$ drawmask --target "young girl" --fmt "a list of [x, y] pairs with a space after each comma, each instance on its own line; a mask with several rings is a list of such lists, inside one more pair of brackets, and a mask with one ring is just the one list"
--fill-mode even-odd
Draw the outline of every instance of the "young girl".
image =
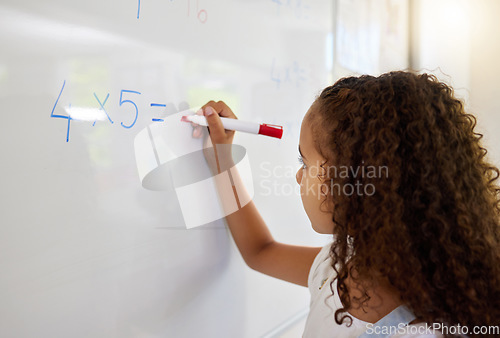
[[[452, 95], [454, 90], [431, 75], [406, 72], [392, 72], [378, 77], [366, 76], [344, 78], [323, 90], [304, 117], [301, 128], [299, 146], [301, 166], [296, 175], [304, 208], [316, 233], [333, 234], [333, 242], [322, 248], [289, 245], [275, 241], [252, 201], [226, 218], [230, 231], [246, 263], [253, 269], [277, 278], [310, 288], [312, 299], [303, 337], [357, 337], [363, 334], [414, 336], [433, 334], [497, 335], [500, 318], [500, 190], [495, 183], [500, 171], [485, 161], [486, 150], [480, 144], [481, 135], [474, 131], [476, 119], [463, 111], [463, 104]], [[210, 139], [214, 145], [231, 144], [235, 132], [223, 129], [219, 116], [237, 118], [224, 102], [211, 102], [202, 107], [209, 124]]]

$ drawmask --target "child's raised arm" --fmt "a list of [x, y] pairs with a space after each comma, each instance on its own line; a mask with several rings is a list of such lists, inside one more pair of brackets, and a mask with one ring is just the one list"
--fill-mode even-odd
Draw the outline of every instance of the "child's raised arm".
[[[317, 247], [297, 246], [280, 243], [275, 241], [254, 203], [250, 201], [237, 211], [226, 216], [228, 226], [236, 244], [244, 260], [250, 268], [274, 277], [296, 284], [307, 287], [308, 277], [311, 265], [321, 248]], [[231, 110], [223, 101], [216, 102], [211, 101], [202, 107], [204, 114], [208, 122], [211, 141], [215, 148], [219, 145], [231, 145], [234, 135], [234, 131], [225, 130], [222, 125], [220, 117], [237, 118]], [[218, 150], [218, 162], [224, 161], [221, 157]], [[234, 176], [234, 180], [239, 179]]]

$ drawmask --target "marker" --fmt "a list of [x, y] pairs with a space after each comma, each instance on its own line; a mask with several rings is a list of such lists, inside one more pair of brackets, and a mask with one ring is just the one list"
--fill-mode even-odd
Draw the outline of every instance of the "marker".
[[[281, 139], [283, 132], [283, 127], [281, 126], [269, 124], [261, 124], [253, 122], [247, 122], [236, 119], [220, 117], [225, 130], [232, 130], [244, 132], [248, 133], [259, 134], [263, 135], [277, 138]], [[190, 122], [195, 123], [202, 126], [209, 126], [205, 116], [199, 115], [188, 115], [186, 116], [182, 116], [181, 121], [186, 122]]]

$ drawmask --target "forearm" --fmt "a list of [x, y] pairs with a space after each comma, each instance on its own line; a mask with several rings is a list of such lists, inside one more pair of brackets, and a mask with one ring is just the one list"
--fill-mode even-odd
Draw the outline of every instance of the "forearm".
[[231, 169], [226, 172], [230, 174], [231, 188], [224, 187], [220, 180], [217, 186], [219, 195], [225, 211], [227, 224], [235, 242], [245, 262], [252, 268], [260, 251], [267, 245], [275, 241], [274, 240], [267, 226], [256, 207], [252, 199], [245, 186], [244, 181], [236, 167], [231, 166]]
[[248, 265], [252, 268], [259, 252], [267, 245], [275, 241], [274, 240], [268, 228], [257, 209], [253, 201], [251, 201], [237, 211], [227, 216], [226, 219], [228, 226], [235, 242], [243, 258]]
[[[238, 248], [246, 263], [252, 268], [257, 263], [259, 254], [267, 245], [274, 243], [274, 239], [257, 209], [252, 201], [253, 194], [249, 194], [236, 167], [240, 165], [245, 165], [245, 158], [241, 156], [244, 149], [236, 149], [235, 153], [240, 155], [235, 158], [237, 165], [233, 162], [233, 141], [234, 131], [225, 130], [219, 116], [230, 118], [237, 118], [225, 103], [211, 101], [202, 108], [209, 127], [209, 137], [204, 147], [204, 154], [208, 165], [214, 175], [220, 203], [225, 215], [228, 226]], [[249, 180], [248, 185], [253, 184]]]

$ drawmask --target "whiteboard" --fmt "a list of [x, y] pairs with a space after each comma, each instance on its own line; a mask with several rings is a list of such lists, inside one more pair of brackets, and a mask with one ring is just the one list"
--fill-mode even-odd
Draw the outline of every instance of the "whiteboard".
[[153, 122], [212, 99], [226, 101], [240, 119], [284, 125], [284, 136], [282, 140], [237, 133], [234, 142], [245, 147], [252, 171], [254, 200], [276, 240], [297, 245], [323, 245], [331, 238], [314, 233], [302, 207], [295, 176], [300, 121], [318, 92], [331, 81], [333, 40], [331, 1], [143, 0], [110, 1], [2, 0], [0, 7], [0, 103], [3, 121], [1, 125], [0, 328], [1, 337], [200, 337], [259, 337], [267, 334], [309, 306], [309, 290], [256, 272], [246, 267], [222, 219], [187, 230], [176, 194], [171, 191], [150, 191], [141, 186], [134, 151], [134, 138]]
[[408, 68], [409, 62], [409, 0], [337, 0], [335, 8], [335, 59], [334, 74], [335, 78], [356, 74], [369, 74], [375, 76], [386, 72]]

